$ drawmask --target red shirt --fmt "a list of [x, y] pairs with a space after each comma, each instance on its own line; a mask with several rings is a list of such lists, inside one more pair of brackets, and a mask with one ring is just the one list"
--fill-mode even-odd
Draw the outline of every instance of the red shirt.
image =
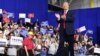
[[26, 46], [27, 48], [27, 50], [31, 50], [35, 48], [35, 44], [32, 39], [31, 39], [27, 37], [26, 37], [23, 42], [23, 46]]
[[3, 21], [6, 23], [9, 23], [10, 21], [8, 17], [3, 17]]

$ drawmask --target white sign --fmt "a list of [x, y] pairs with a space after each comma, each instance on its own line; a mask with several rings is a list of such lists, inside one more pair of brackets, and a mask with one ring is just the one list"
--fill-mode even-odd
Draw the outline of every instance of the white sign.
[[5, 47], [0, 47], [0, 54], [4, 54], [5, 52]]
[[82, 32], [86, 30], [86, 28], [87, 27], [83, 26], [78, 29], [80, 33], [81, 32]]
[[56, 13], [55, 15], [58, 19], [59, 21], [60, 19], [60, 15]]
[[94, 48], [94, 53], [99, 53], [100, 55], [100, 48]]
[[24, 13], [19, 13], [19, 18], [26, 18], [26, 14]]
[[0, 9], [0, 14], [2, 14], [2, 9]]
[[23, 44], [22, 45], [23, 39], [24, 38], [20, 37], [12, 36], [10, 40], [10, 41], [9, 45], [18, 46], [22, 46]]
[[0, 26], [1, 28], [2, 24], [0, 21]]
[[29, 18], [25, 18], [25, 22], [26, 22], [30, 23], [31, 21], [31, 19]]
[[17, 49], [15, 48], [8, 48], [7, 53], [7, 55], [12, 56], [17, 56]]
[[7, 39], [3, 38], [0, 38], [0, 46], [6, 46], [8, 43]]

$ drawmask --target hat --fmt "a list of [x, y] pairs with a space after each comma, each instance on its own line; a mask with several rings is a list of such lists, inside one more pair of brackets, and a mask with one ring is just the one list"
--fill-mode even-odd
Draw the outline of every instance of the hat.
[[33, 32], [28, 32], [28, 35], [34, 35]]

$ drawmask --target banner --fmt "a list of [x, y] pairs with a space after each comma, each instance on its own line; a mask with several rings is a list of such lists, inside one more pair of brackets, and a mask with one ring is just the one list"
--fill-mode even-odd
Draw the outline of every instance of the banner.
[[82, 32], [86, 30], [86, 28], [87, 27], [83, 26], [79, 28], [78, 27], [78, 32]]
[[0, 9], [0, 14], [2, 14], [2, 9]]
[[94, 48], [94, 53], [96, 53], [100, 54], [100, 48]]
[[26, 14], [24, 13], [19, 13], [19, 18], [26, 18]]
[[25, 18], [25, 22], [26, 22], [30, 23], [31, 21], [31, 19], [29, 18]]
[[48, 33], [53, 34], [54, 33], [53, 29], [49, 29], [48, 32]]
[[9, 12], [8, 14], [8, 18], [14, 18], [14, 13]]
[[41, 26], [48, 26], [48, 21], [43, 21], [42, 23], [41, 21]]
[[44, 28], [40, 28], [40, 32], [43, 34], [45, 34], [47, 31], [48, 30]]
[[9, 45], [14, 46], [22, 46], [23, 44], [22, 45], [23, 39], [22, 37], [11, 36], [11, 37]]
[[5, 52], [5, 47], [0, 47], [0, 54], [4, 54], [5, 53], [4, 50]]
[[3, 47], [4, 46], [5, 47], [8, 43], [7, 39], [3, 38], [0, 38], [0, 48], [2, 46]]

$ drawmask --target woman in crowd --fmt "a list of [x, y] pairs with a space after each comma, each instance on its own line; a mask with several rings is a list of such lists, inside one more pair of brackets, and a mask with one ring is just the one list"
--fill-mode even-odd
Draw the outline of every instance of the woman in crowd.
[[47, 56], [54, 56], [56, 53], [58, 48], [58, 44], [55, 39], [56, 38], [51, 38], [51, 39], [48, 49], [49, 49], [48, 52], [49, 55]]

